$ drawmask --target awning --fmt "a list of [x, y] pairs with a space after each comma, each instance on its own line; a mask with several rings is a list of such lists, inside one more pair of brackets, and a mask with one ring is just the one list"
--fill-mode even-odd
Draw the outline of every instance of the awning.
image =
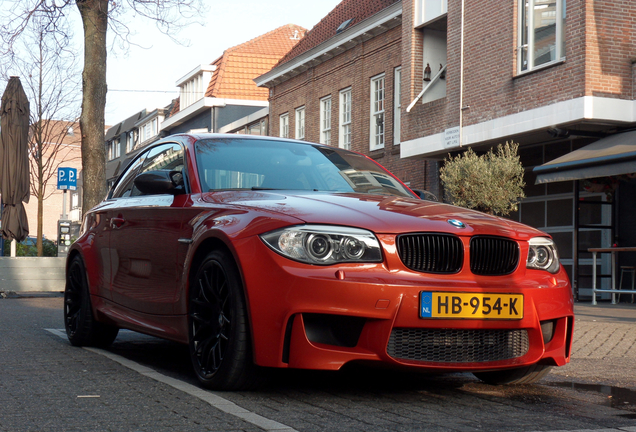
[[593, 143], [539, 166], [535, 167], [533, 171], [537, 176], [535, 184], [539, 184], [619, 175], [636, 173], [636, 131], [630, 131], [616, 134], [603, 138]]

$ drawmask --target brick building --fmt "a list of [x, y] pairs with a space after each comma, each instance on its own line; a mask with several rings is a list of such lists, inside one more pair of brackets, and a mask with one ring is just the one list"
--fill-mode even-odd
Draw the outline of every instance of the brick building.
[[[66, 121], [52, 120], [45, 120], [41, 127], [46, 141], [43, 147], [43, 153], [44, 175], [46, 182], [43, 192], [42, 234], [48, 240], [57, 241], [57, 223], [63, 213], [64, 191], [57, 189], [57, 171], [58, 167], [76, 168], [79, 176], [77, 190], [66, 191], [66, 214], [68, 220], [81, 221], [81, 167], [81, 136], [79, 123]], [[29, 227], [29, 237], [35, 238], [37, 234], [38, 208], [38, 201], [35, 194], [38, 185], [35, 179], [37, 168], [34, 163], [34, 159], [30, 159], [31, 178], [31, 190], [29, 202], [25, 204]]]
[[[519, 142], [521, 159], [526, 171], [526, 197], [511, 217], [551, 233], [560, 248], [562, 264], [568, 269], [578, 294], [589, 295], [591, 260], [586, 248], [636, 244], [636, 234], [628, 228], [634, 224], [636, 147], [621, 148], [636, 141], [629, 131], [636, 127], [636, 75], [635, 70], [636, 2], [629, 0], [524, 0], [466, 2], [462, 0], [344, 0], [315, 26], [272, 70], [255, 79], [257, 84], [270, 89], [270, 135], [294, 137], [341, 146], [368, 154], [415, 188], [425, 188], [439, 195], [438, 169], [444, 158], [469, 146], [480, 152], [507, 141]], [[559, 176], [564, 164], [549, 164], [561, 157], [575, 159], [566, 163], [575, 169], [567, 176]], [[609, 256], [604, 256], [599, 267], [602, 273], [609, 273]], [[621, 263], [635, 264], [636, 258], [627, 254], [619, 258]], [[627, 167], [615, 165], [612, 158], [627, 161]], [[598, 187], [610, 183], [610, 193]], [[597, 169], [592, 172], [583, 170], [591, 165]], [[608, 288], [608, 278], [600, 282]]]

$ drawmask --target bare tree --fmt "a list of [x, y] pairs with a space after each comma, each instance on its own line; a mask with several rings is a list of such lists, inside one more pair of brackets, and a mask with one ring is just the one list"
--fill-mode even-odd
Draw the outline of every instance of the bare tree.
[[[172, 37], [184, 22], [189, 23], [199, 14], [202, 8], [201, 0], [22, 0], [12, 2], [13, 9], [6, 7], [1, 15], [0, 34], [4, 45], [2, 53], [6, 57], [14, 56], [17, 42], [23, 35], [29, 23], [37, 16], [46, 16], [49, 22], [50, 28], [63, 28], [63, 23], [67, 23], [74, 6], [79, 10], [83, 25], [84, 39], [84, 67], [82, 75], [82, 100], [80, 120], [83, 180], [83, 212], [97, 204], [106, 195], [104, 125], [104, 118], [107, 88], [106, 77], [107, 51], [107, 32], [109, 28], [124, 48], [131, 42], [132, 33], [126, 21], [128, 16], [147, 18], [155, 22], [159, 30]], [[68, 36], [62, 30], [57, 36], [63, 38]]]
[[29, 143], [31, 194], [37, 201], [37, 245], [38, 257], [43, 255], [43, 234], [44, 202], [56, 189], [48, 186], [51, 180], [56, 176], [58, 167], [64, 162], [68, 162], [79, 158], [79, 152], [72, 151], [80, 144], [79, 137], [68, 133], [78, 128], [77, 120], [79, 113], [79, 86], [77, 56], [69, 38], [72, 34], [63, 27], [51, 28], [47, 18], [35, 14], [28, 24], [19, 43], [20, 56], [15, 56], [11, 62], [2, 65], [2, 78], [8, 79], [8, 75], [18, 73], [22, 78], [23, 85], [29, 98], [31, 107]]

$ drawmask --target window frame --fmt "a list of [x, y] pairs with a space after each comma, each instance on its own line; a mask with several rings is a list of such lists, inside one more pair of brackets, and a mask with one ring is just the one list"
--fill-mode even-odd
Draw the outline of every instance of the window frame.
[[305, 114], [306, 112], [304, 104], [303, 106], [296, 108], [295, 113], [295, 139], [304, 140], [305, 138]]
[[[386, 134], [386, 130], [385, 126], [386, 122], [386, 73], [382, 73], [370, 78], [370, 124], [369, 147], [370, 151], [383, 149], [385, 145]], [[378, 118], [381, 118], [381, 126], [378, 130]], [[381, 82], [382, 84], [381, 88], [377, 88], [376, 84]], [[380, 95], [381, 99], [377, 96]]]
[[280, 115], [279, 118], [279, 137], [286, 138], [290, 137], [289, 136], [289, 113], [287, 112], [285, 113]]
[[393, 145], [399, 145], [401, 142], [401, 66], [394, 68], [394, 87], [393, 116]]
[[[526, 2], [528, 5], [528, 10], [534, 10], [535, 3], [542, 0], [518, 0], [517, 7], [517, 66], [516, 70], [518, 75], [524, 74], [556, 64], [563, 62], [565, 59], [565, 40], [564, 36], [566, 16], [566, 0], [556, 0], [555, 37], [554, 43], [556, 52], [554, 60], [535, 65], [534, 50], [534, 13], [528, 14], [527, 19], [524, 19], [526, 15], [525, 8]], [[524, 65], [524, 53], [528, 65]]]
[[134, 131], [130, 131], [126, 133], [126, 153], [129, 153], [134, 150]]
[[324, 97], [320, 99], [320, 143], [327, 145], [331, 145], [331, 125], [332, 103], [332, 96], [330, 95]]
[[348, 87], [339, 92], [339, 142], [339, 147], [347, 150], [351, 150], [352, 124], [352, 88]]

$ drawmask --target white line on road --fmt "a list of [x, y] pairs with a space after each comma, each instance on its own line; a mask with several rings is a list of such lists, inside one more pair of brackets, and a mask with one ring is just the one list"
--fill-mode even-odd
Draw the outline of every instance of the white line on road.
[[[297, 432], [296, 430], [288, 426], [266, 418], [241, 407], [213, 392], [198, 387], [171, 377], [166, 376], [152, 369], [118, 355], [102, 349], [84, 347], [85, 350], [104, 356], [140, 374], [157, 381], [163, 383], [197, 398], [224, 412], [239, 418], [256, 426], [266, 431], [272, 431]], [[46, 331], [65, 339], [67, 338], [65, 330], [61, 329], [45, 329]]]

